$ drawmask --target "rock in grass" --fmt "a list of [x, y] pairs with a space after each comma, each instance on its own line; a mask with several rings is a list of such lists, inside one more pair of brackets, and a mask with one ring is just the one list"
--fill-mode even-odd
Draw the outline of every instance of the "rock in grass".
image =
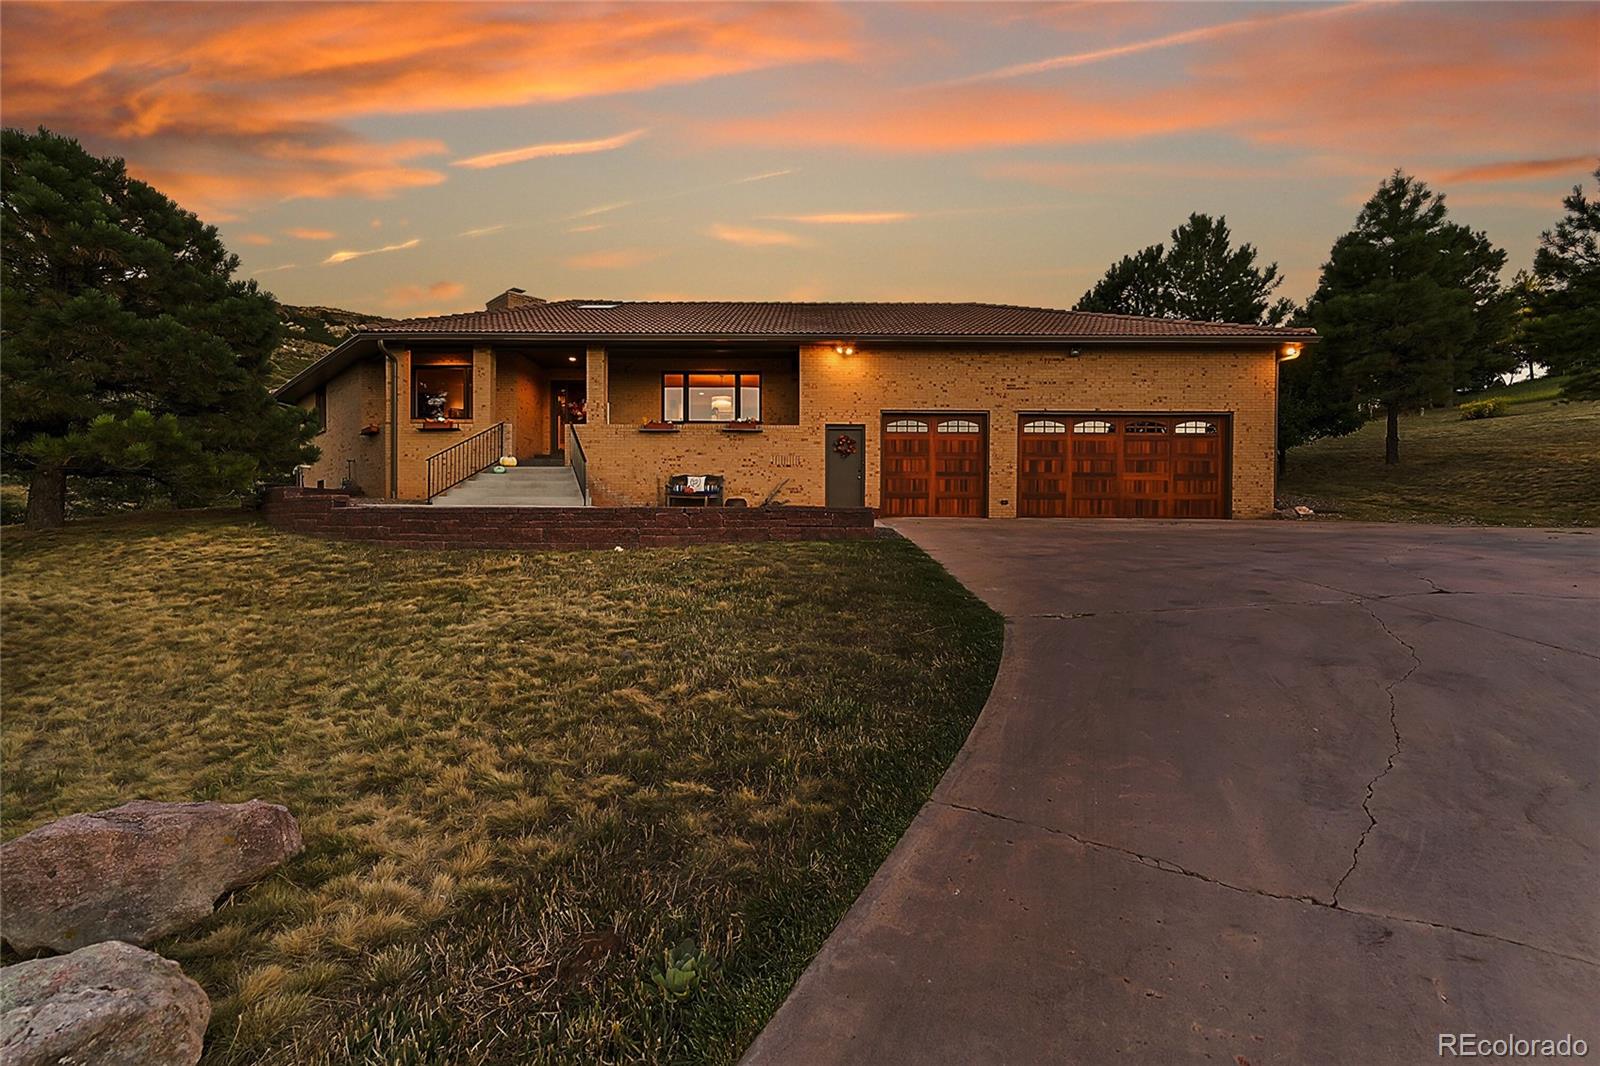
[[0, 971], [0, 1059], [10, 1066], [89, 1066], [192, 1066], [199, 1059], [211, 1009], [206, 993], [172, 961], [125, 943], [110, 940], [60, 956], [21, 962]]
[[145, 945], [208, 916], [221, 894], [259, 879], [303, 848], [297, 822], [285, 807], [254, 800], [242, 804], [133, 802], [110, 810], [69, 816], [32, 831], [0, 847], [0, 931], [13, 949], [27, 953], [42, 948], [65, 952], [110, 939]]

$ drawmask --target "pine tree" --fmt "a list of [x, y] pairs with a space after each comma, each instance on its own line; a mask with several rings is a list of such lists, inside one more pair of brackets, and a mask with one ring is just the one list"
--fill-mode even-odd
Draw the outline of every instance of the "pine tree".
[[93, 157], [75, 141], [41, 129], [34, 135], [6, 128], [0, 148], [0, 295], [6, 311], [0, 327], [0, 444], [7, 466], [31, 475], [27, 524], [37, 528], [63, 524], [68, 477], [101, 479], [128, 487], [157, 484], [179, 505], [205, 504], [248, 489], [258, 479], [286, 475], [296, 463], [314, 459], [309, 413], [275, 403], [266, 390], [268, 366], [281, 329], [273, 300], [253, 282], [232, 279], [239, 260], [225, 249], [216, 231], [145, 183], [129, 177], [121, 159]]
[[[1600, 198], [1588, 200], [1580, 184], [1562, 201], [1567, 215], [1558, 222], [1554, 230], [1543, 232], [1533, 265], [1539, 288], [1532, 303], [1533, 318], [1527, 325], [1526, 338], [1534, 359], [1567, 378], [1561, 390], [1564, 397], [1575, 399], [1600, 399]], [[1600, 168], [1595, 169], [1595, 179], [1600, 183]]]
[[1256, 266], [1257, 250], [1248, 243], [1235, 248], [1225, 219], [1196, 213], [1171, 233], [1171, 245], [1155, 244], [1120, 260], [1074, 305], [1076, 310], [1247, 324], [1281, 324], [1293, 310], [1292, 302], [1282, 299], [1272, 303], [1272, 293], [1283, 281], [1274, 262], [1263, 269]]
[[1385, 463], [1399, 462], [1398, 416], [1401, 409], [1448, 401], [1478, 349], [1498, 343], [1511, 320], [1497, 277], [1506, 257], [1482, 233], [1450, 221], [1443, 198], [1420, 181], [1397, 171], [1383, 182], [1359, 214], [1354, 228], [1335, 242], [1306, 315], [1322, 336], [1318, 356], [1343, 369], [1355, 398], [1382, 407], [1387, 419]]

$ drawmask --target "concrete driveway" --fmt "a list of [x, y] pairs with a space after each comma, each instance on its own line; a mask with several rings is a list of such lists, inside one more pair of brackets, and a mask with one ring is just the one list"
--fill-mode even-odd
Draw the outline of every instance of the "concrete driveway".
[[1600, 1055], [1600, 535], [1586, 532], [1291, 523], [1188, 523], [907, 520], [895, 525], [1008, 618], [1005, 660], [981, 720], [930, 801], [746, 1056], [749, 1063], [1406, 1063], [1439, 1062], [1438, 1033], [1584, 1039]]

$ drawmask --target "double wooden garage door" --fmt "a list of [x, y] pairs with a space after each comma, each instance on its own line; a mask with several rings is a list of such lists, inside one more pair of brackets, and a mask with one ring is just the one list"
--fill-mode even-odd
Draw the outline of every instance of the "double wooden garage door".
[[[1027, 517], [1223, 518], [1228, 516], [1229, 419], [1218, 415], [1090, 415], [1032, 415], [1019, 418], [1018, 465], [1018, 515]], [[910, 414], [886, 416], [883, 423], [881, 512], [887, 516], [985, 516], [987, 512], [988, 424], [980, 414]]]
[[1228, 518], [1229, 419], [1222, 415], [1113, 415], [1095, 414], [1076, 416], [1049, 415], [1025, 416], [1019, 421], [1019, 516], [1041, 517]]

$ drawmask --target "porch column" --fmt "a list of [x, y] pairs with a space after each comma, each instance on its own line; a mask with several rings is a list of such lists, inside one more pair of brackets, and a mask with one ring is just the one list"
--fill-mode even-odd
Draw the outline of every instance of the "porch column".
[[587, 348], [586, 359], [586, 375], [587, 381], [585, 403], [589, 421], [609, 425], [611, 421], [608, 385], [607, 353], [605, 347], [592, 345]]

